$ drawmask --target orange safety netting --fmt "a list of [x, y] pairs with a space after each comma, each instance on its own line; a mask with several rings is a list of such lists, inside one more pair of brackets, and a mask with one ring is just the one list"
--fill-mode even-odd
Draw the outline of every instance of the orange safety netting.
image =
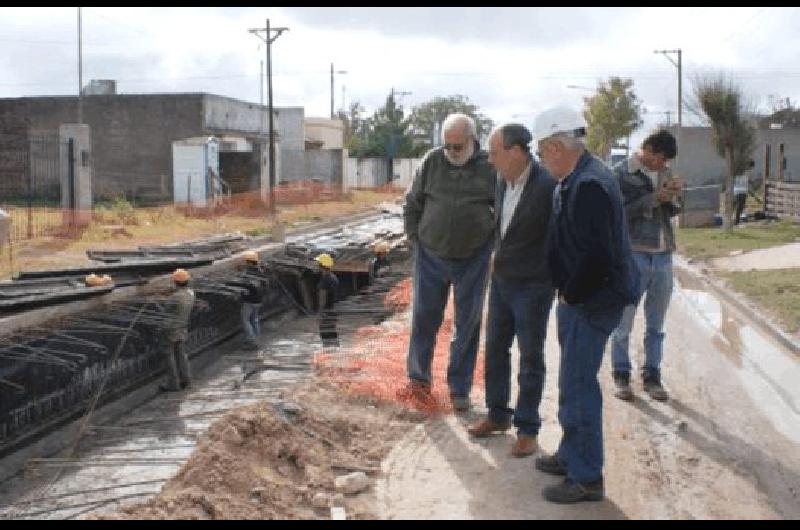
[[[452, 298], [448, 303], [442, 325], [437, 336], [432, 365], [432, 387], [430, 393], [412, 392], [407, 375], [406, 363], [410, 333], [408, 323], [394, 320], [395, 327], [373, 326], [361, 327], [354, 333], [352, 347], [342, 348], [332, 353], [326, 352], [317, 355], [314, 361], [320, 376], [327, 377], [349, 393], [368, 396], [397, 403], [430, 414], [438, 414], [452, 411], [446, 379], [450, 343], [453, 327], [453, 306]], [[406, 301], [406, 308], [411, 296], [411, 280], [406, 280], [397, 285], [385, 298], [384, 303], [391, 307], [398, 307], [397, 301]], [[479, 350], [473, 382], [473, 389], [482, 394], [484, 378], [483, 350]]]

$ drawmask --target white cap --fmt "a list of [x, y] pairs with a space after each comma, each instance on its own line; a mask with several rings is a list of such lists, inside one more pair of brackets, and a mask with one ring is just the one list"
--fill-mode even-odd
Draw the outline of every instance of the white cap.
[[540, 113], [535, 120], [533, 131], [534, 139], [537, 142], [545, 138], [555, 135], [566, 136], [575, 138], [579, 138], [586, 135], [586, 123], [580, 114], [570, 107], [566, 106], [557, 106], [548, 109]]

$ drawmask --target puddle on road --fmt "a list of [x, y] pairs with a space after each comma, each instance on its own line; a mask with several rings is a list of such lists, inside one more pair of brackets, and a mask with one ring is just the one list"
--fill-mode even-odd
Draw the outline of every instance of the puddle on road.
[[795, 442], [800, 442], [800, 360], [776, 346], [758, 330], [729, 315], [727, 308], [714, 296], [706, 292], [682, 287], [676, 284], [675, 297], [683, 302], [688, 313], [696, 317], [696, 321], [711, 333], [713, 345], [735, 365], [740, 381], [753, 402], [780, 432]]

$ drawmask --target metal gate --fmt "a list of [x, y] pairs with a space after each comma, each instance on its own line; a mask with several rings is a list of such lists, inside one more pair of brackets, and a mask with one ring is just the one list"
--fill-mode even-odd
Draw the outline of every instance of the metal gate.
[[[17, 135], [11, 134], [0, 134], [0, 207], [12, 216], [11, 240], [29, 239], [51, 234], [63, 225], [65, 219], [62, 204], [62, 177], [68, 180], [75, 171], [69, 171], [70, 165], [74, 170], [74, 159], [72, 142], [62, 141], [57, 133], [30, 133]], [[73, 189], [68, 184], [65, 189]]]

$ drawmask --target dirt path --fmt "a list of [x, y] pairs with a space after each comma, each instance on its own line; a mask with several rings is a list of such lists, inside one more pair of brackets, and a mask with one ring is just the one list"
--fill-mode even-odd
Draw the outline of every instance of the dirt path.
[[746, 252], [733, 256], [713, 259], [710, 263], [712, 268], [733, 271], [763, 270], [800, 267], [800, 241], [789, 244]]
[[[399, 442], [383, 463], [384, 477], [377, 483], [378, 513], [382, 519], [412, 519], [550, 519], [565, 518], [764, 519], [800, 517], [800, 399], [798, 359], [759, 334], [730, 309], [685, 281], [676, 291], [668, 317], [663, 376], [672, 398], [668, 403], [653, 402], [642, 392], [640, 380], [633, 380], [637, 399], [631, 404], [613, 398], [608, 355], [600, 374], [605, 396], [604, 409], [607, 501], [569, 506], [550, 505], [541, 499], [541, 488], [559, 480], [534, 470], [532, 458], [519, 460], [508, 455], [513, 438], [510, 433], [483, 441], [470, 440], [463, 429], [469, 418], [450, 416], [421, 425]], [[558, 350], [555, 338], [555, 319], [551, 318], [547, 346], [548, 376], [541, 410], [544, 422], [539, 446], [549, 453], [556, 447], [561, 432], [556, 419]], [[633, 337], [642, 337], [642, 311], [636, 319]], [[635, 359], [642, 359], [640, 340], [631, 340]]]

